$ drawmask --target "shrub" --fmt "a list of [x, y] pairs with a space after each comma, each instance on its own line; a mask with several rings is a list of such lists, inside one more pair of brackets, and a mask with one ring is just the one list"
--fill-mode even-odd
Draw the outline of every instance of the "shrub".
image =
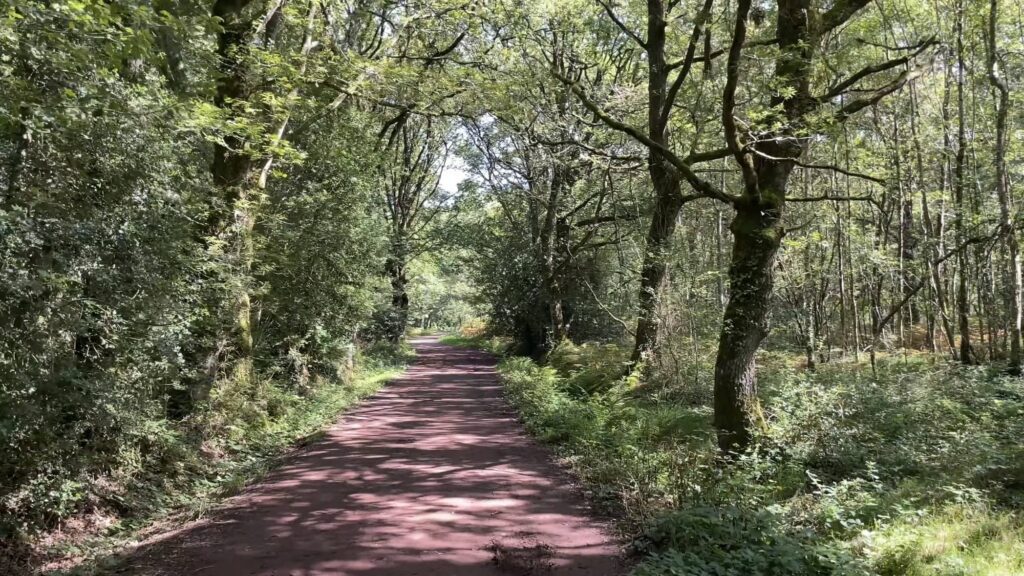
[[819, 543], [812, 533], [788, 528], [783, 518], [765, 510], [755, 511], [725, 506], [691, 508], [666, 514], [655, 521], [634, 545], [638, 550], [653, 555], [634, 572], [635, 576], [820, 576], [864, 574], [863, 568], [846, 552], [836, 547]]
[[638, 388], [620, 377], [620, 357], [605, 345], [565, 345], [550, 355], [548, 367], [523, 358], [507, 359], [500, 367], [508, 396], [533, 434], [553, 445], [604, 509], [616, 515], [624, 532], [640, 535], [632, 548], [645, 557], [635, 572], [638, 576], [827, 575], [1005, 575], [1022, 573], [1024, 531], [1017, 508], [1023, 499], [1020, 437], [1024, 435], [1024, 381], [921, 359], [880, 359], [875, 373], [853, 364], [824, 364], [815, 372], [799, 371], [782, 355], [767, 355], [762, 376], [766, 427], [758, 432], [754, 448], [726, 466], [716, 459], [709, 407], [677, 401], [670, 384]]

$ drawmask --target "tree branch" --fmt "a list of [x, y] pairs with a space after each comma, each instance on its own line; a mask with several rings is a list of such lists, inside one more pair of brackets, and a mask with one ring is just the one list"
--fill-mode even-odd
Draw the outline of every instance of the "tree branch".
[[923, 70], [918, 68], [905, 71], [896, 79], [892, 82], [876, 89], [868, 95], [860, 99], [854, 101], [842, 107], [836, 112], [835, 117], [840, 122], [844, 121], [853, 114], [862, 109], [873, 105], [877, 103], [883, 98], [895, 92], [911, 81], [917, 78], [923, 74]]
[[646, 50], [647, 48], [647, 43], [637, 34], [626, 26], [615, 14], [612, 6], [603, 0], [596, 0], [598, 4], [600, 4], [609, 17], [621, 31], [628, 35], [632, 39], [641, 47]]
[[610, 222], [635, 220], [639, 215], [633, 214], [628, 214], [624, 215], [618, 214], [612, 214], [610, 215], [598, 216], [585, 219], [579, 220], [570, 225], [574, 228], [580, 228]]
[[819, 29], [815, 32], [819, 35], [822, 35], [845, 23], [858, 12], [874, 0], [839, 0], [827, 11], [821, 15]]
[[871, 75], [906, 64], [925, 50], [930, 47], [938, 43], [933, 36], [913, 46], [907, 48], [914, 51], [902, 57], [866, 67], [862, 69], [840, 82], [826, 93], [816, 98], [819, 103], [825, 102], [843, 93], [849, 88], [861, 80]]
[[822, 196], [812, 197], [792, 197], [786, 198], [787, 202], [808, 202], [831, 201], [865, 201], [873, 204], [877, 204], [876, 200], [870, 196], [845, 196], [823, 195]]
[[751, 158], [744, 150], [739, 139], [734, 112], [736, 102], [735, 95], [738, 83], [740, 67], [740, 59], [746, 35], [751, 0], [738, 0], [733, 40], [730, 46], [726, 71], [727, 75], [726, 83], [723, 94], [722, 109], [722, 121], [726, 143], [742, 172], [746, 193], [752, 196], [758, 196], [758, 180]]
[[[882, 331], [889, 321], [930, 281], [931, 277], [927, 275], [919, 281], [916, 286], [909, 291], [900, 302], [891, 308], [889, 312], [876, 323], [872, 346], [876, 344]], [[933, 266], [940, 264], [969, 247], [976, 244], [982, 244], [991, 241], [997, 237], [1001, 232], [997, 229], [994, 233], [984, 236], [969, 238], [933, 262]]]
[[[709, 62], [727, 53], [727, 49], [719, 49], [714, 51], [706, 50], [704, 54], [693, 58], [693, 63], [698, 63]], [[747, 42], [743, 45], [744, 49], [749, 48], [774, 45], [778, 43], [778, 38], [770, 38], [772, 39], [758, 40]], [[668, 69], [672, 70], [681, 66], [686, 62], [682, 59], [668, 64]]]
[[789, 161], [796, 165], [807, 169], [828, 170], [837, 172], [852, 177], [868, 180], [882, 185], [886, 185], [886, 179], [848, 170], [834, 165], [814, 164], [806, 163], [801, 161], [797, 158], [781, 157], [772, 156], [762, 151], [752, 148], [753, 152], [759, 156], [769, 160], [778, 161]]
[[703, 196], [715, 199], [731, 205], [735, 203], [737, 199], [697, 176], [689, 165], [669, 149], [658, 143], [636, 128], [618, 120], [612, 117], [599, 106], [588, 98], [581, 88], [574, 82], [552, 69], [550, 73], [568, 87], [577, 97], [584, 106], [610, 128], [625, 133], [638, 141], [662, 157], [678, 170], [680, 174], [692, 188]]
[[701, 35], [704, 23], [709, 19], [714, 0], [706, 0], [694, 23], [693, 29], [681, 69], [670, 87], [660, 114], [660, 128], [666, 125], [677, 95], [683, 83], [688, 76], [691, 69], [697, 44]]

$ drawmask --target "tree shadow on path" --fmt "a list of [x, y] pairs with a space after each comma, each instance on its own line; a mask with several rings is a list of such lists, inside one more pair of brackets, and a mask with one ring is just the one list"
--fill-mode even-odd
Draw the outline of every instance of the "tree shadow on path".
[[[503, 574], [566, 574], [612, 576], [622, 572], [617, 545], [601, 524], [592, 519], [562, 472], [549, 461], [547, 453], [526, 437], [503, 399], [491, 356], [441, 345], [434, 338], [414, 341], [419, 357], [407, 373], [357, 409], [349, 413], [320, 440], [298, 453], [263, 481], [232, 500], [211, 518], [146, 542], [129, 560], [126, 570], [137, 575], [284, 576], [448, 576], [489, 576]], [[520, 565], [494, 561], [496, 557], [530, 556], [532, 550], [545, 557]]]

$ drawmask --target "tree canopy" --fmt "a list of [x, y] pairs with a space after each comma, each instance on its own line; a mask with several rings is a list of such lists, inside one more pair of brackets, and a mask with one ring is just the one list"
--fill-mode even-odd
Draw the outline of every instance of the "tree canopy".
[[346, 381], [362, 348], [399, 344], [410, 329], [458, 329], [507, 337], [511, 353], [551, 365], [583, 346], [607, 346], [600, 375], [568, 395], [634, 394], [704, 409], [718, 468], [734, 466], [776, 443], [779, 386], [759, 387], [759, 371], [782, 355], [809, 379], [823, 368], [852, 365], [858, 379], [912, 356], [1017, 382], [1022, 370], [1022, 273], [1019, 239], [1024, 137], [1020, 82], [1024, 67], [1022, 4], [1008, 0], [771, 0], [486, 0], [9, 0], [0, 17], [0, 537], [43, 532], [91, 507], [134, 508], [128, 486], [154, 476], [182, 482], [198, 455], [230, 452], [295, 412], [331, 382]]

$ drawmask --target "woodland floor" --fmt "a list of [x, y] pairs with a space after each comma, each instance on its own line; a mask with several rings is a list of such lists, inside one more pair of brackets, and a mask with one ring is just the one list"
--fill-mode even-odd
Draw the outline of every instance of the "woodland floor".
[[260, 483], [230, 501], [211, 517], [145, 542], [124, 565], [123, 572], [135, 575], [286, 576], [426, 576], [563, 575], [612, 576], [622, 572], [617, 545], [603, 524], [593, 518], [564, 472], [550, 461], [550, 455], [526, 436], [503, 397], [493, 358], [481, 352], [444, 346], [432, 337], [412, 341], [418, 355], [415, 365], [380, 393], [346, 415], [317, 442], [303, 449]]

